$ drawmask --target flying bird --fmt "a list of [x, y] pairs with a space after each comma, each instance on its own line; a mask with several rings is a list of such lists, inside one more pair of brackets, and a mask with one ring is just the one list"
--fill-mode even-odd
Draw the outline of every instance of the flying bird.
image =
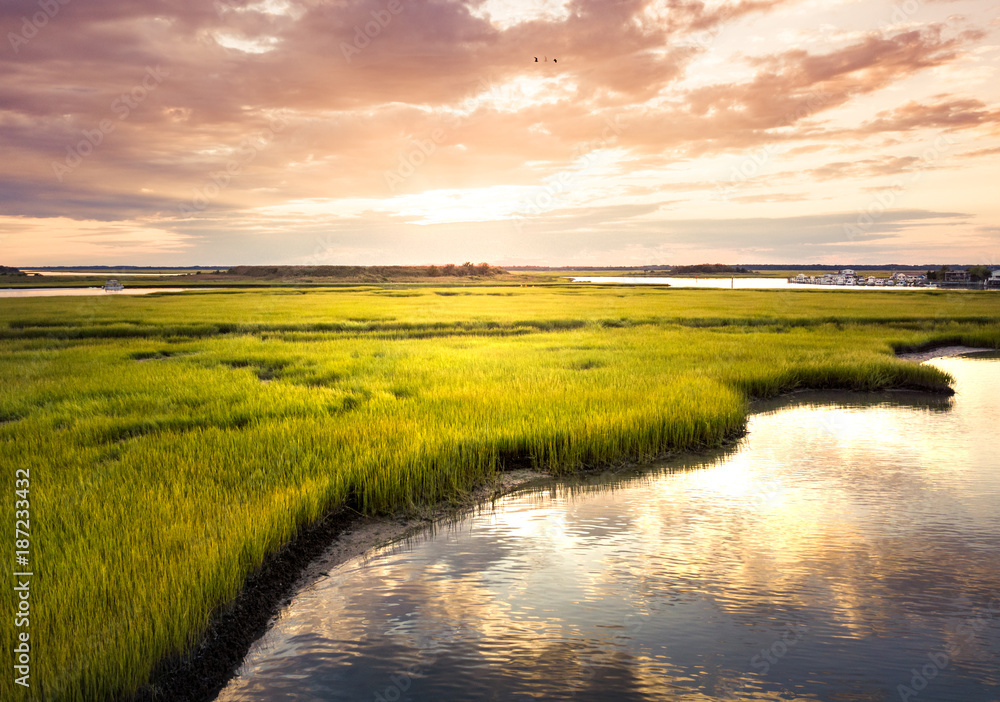
[[[534, 62], [539, 62], [538, 58], [536, 57], [534, 57]], [[544, 62], [546, 62], [548, 61], [547, 57], [544, 57]], [[553, 63], [557, 63], [557, 59], [553, 59]]]

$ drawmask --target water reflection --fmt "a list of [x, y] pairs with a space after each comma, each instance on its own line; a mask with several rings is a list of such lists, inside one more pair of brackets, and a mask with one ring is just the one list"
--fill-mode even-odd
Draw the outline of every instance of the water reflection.
[[126, 288], [122, 290], [109, 293], [101, 287], [82, 288], [56, 287], [48, 288], [32, 288], [0, 289], [0, 298], [46, 297], [59, 296], [104, 296], [108, 297], [121, 296], [143, 295], [155, 293], [163, 293], [184, 292], [193, 290], [200, 291], [211, 291], [207, 288]]
[[935, 362], [958, 379], [955, 399], [906, 394], [849, 397], [812, 394], [760, 408], [741, 444], [728, 452], [664, 463], [638, 476], [590, 476], [519, 494], [424, 537], [346, 564], [294, 601], [220, 699], [227, 700], [664, 700], [880, 700], [917, 698], [960, 701], [1000, 699], [1000, 541], [1000, 482], [991, 438], [1000, 414], [1000, 363], [949, 358]]

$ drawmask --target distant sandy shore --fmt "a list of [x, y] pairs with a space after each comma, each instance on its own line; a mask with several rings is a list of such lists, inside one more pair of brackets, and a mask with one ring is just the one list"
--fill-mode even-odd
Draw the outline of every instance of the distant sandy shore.
[[898, 354], [897, 357], [902, 359], [920, 363], [936, 358], [955, 356], [968, 353], [996, 351], [994, 349], [963, 346], [947, 346], [916, 352]]

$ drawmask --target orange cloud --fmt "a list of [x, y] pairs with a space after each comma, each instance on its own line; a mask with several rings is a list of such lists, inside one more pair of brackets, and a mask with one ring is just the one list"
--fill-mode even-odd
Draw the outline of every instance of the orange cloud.
[[[229, 242], [264, 210], [298, 202], [325, 202], [327, 211], [355, 211], [357, 200], [389, 213], [424, 192], [428, 201], [450, 202], [438, 193], [463, 191], [462, 203], [533, 188], [562, 177], [561, 205], [584, 214], [594, 208], [633, 208], [646, 214], [620, 222], [621, 236], [639, 235], [638, 220], [666, 221], [687, 202], [705, 204], [729, 169], [716, 160], [764, 147], [782, 146], [731, 204], [789, 206], [810, 200], [850, 211], [854, 205], [834, 186], [841, 179], [868, 181], [915, 169], [918, 154], [906, 152], [912, 140], [938, 131], [965, 132], [990, 141], [953, 159], [958, 163], [995, 154], [999, 106], [987, 90], [973, 94], [937, 83], [932, 70], [951, 65], [996, 40], [976, 17], [954, 18], [930, 2], [902, 28], [888, 29], [871, 20], [866, 32], [845, 33], [804, 48], [773, 39], [786, 24], [799, 31], [830, 20], [826, 10], [787, 0], [738, 0], [710, 4], [696, 0], [572, 0], [560, 13], [528, 15], [493, 24], [478, 4], [454, 0], [176, 0], [67, 3], [41, 27], [30, 22], [38, 4], [17, 0], [0, 6], [0, 26], [7, 37], [0, 84], [0, 217], [119, 222], [140, 229], [151, 223], [195, 243], [172, 250], [223, 254], [207, 242]], [[310, 231], [321, 220], [276, 222], [273, 208], [267, 225], [286, 231]], [[494, 211], [524, 209], [523, 196], [512, 196]], [[370, 252], [361, 229], [346, 250]], [[872, 144], [872, 136], [907, 133], [908, 139]], [[584, 226], [587, 216], [559, 218], [564, 227]], [[981, 53], [983, 65], [997, 69], [997, 56]], [[460, 221], [467, 204], [441, 220]], [[989, 14], [986, 1], [965, 4]], [[998, 215], [983, 200], [982, 217]], [[943, 171], [957, 167], [950, 161], [933, 165]], [[664, 199], [683, 192], [686, 202]]]

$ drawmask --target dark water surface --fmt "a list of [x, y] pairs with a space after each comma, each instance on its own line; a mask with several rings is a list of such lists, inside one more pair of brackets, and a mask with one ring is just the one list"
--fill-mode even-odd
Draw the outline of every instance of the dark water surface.
[[680, 277], [651, 277], [629, 276], [616, 277], [606, 276], [593, 276], [591, 277], [570, 277], [573, 282], [608, 284], [652, 285], [668, 285], [672, 287], [685, 287], [737, 289], [786, 289], [799, 290], [806, 289], [888, 291], [901, 290], [930, 290], [933, 288], [917, 288], [902, 286], [844, 286], [820, 284], [798, 283], [789, 283], [787, 278], [780, 278]]
[[803, 395], [752, 416], [747, 438], [729, 454], [663, 463], [635, 475], [584, 479], [515, 495], [421, 538], [345, 563], [295, 599], [269, 634], [256, 645], [240, 674], [221, 695], [220, 700], [414, 700], [440, 702], [459, 700], [827, 700], [831, 701], [924, 700], [968, 702], [1000, 699], [1000, 386], [1000, 360], [960, 358], [934, 361], [958, 380], [953, 400], [901, 393], [885, 395]]

